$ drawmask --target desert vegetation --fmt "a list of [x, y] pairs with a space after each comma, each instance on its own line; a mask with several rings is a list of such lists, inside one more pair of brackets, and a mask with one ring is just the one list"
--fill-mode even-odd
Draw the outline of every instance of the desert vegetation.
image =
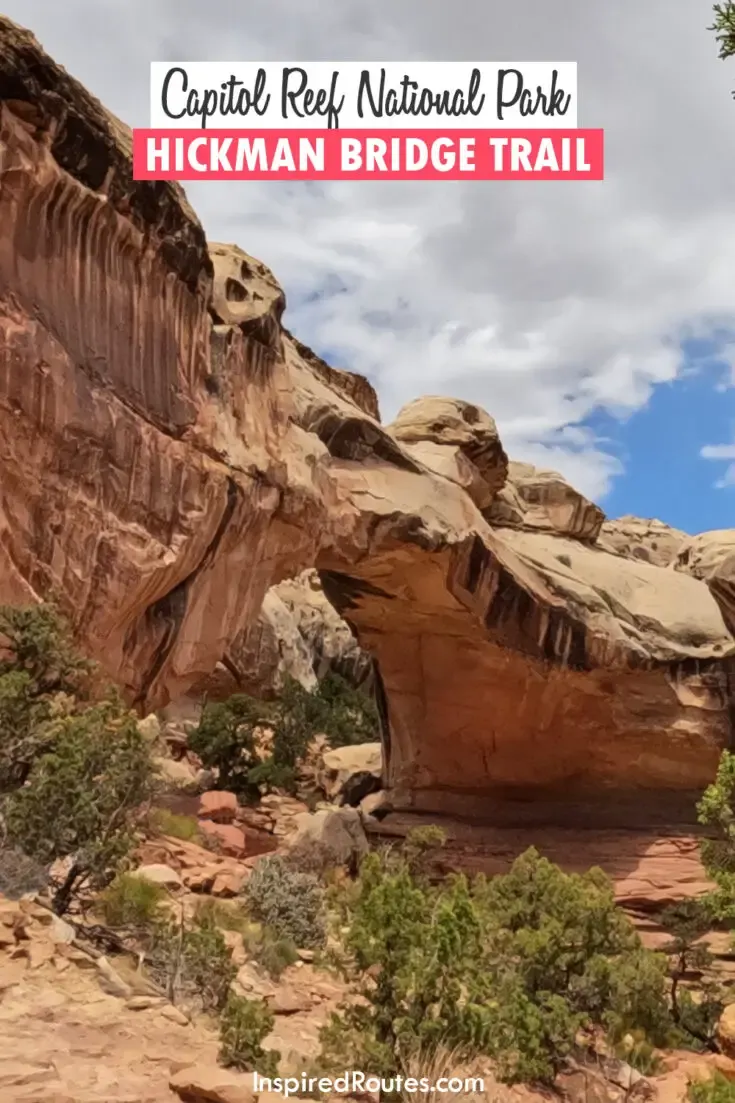
[[[335, 877], [337, 861], [321, 846], [261, 857], [235, 900], [204, 898], [188, 913], [168, 890], [130, 868], [135, 844], [150, 831], [194, 844], [201, 841], [195, 818], [154, 807], [155, 775], [149, 745], [136, 718], [75, 650], [58, 611], [44, 605], [32, 610], [0, 610], [4, 647], [0, 664], [0, 764], [2, 827], [0, 890], [46, 892], [56, 913], [65, 914], [79, 894], [87, 894], [95, 915], [129, 952], [138, 954], [152, 983], [174, 1004], [218, 1021], [223, 1065], [274, 1075], [280, 1057], [267, 1043], [274, 1016], [268, 1004], [237, 991], [233, 947], [275, 981], [304, 954], [317, 954], [344, 981], [345, 1000], [323, 1029], [318, 1067], [322, 1074], [351, 1067], [389, 1079], [450, 1052], [457, 1061], [491, 1060], [501, 1081], [551, 1085], [570, 1058], [588, 1050], [617, 1055], [647, 1074], [655, 1072], [662, 1047], [717, 1051], [717, 1023], [729, 998], [703, 937], [715, 924], [729, 928], [735, 916], [735, 756], [725, 751], [715, 780], [702, 796], [697, 813], [709, 832], [701, 853], [715, 889], [704, 897], [668, 908], [661, 918], [670, 938], [657, 954], [645, 948], [628, 917], [615, 905], [612, 885], [600, 869], [568, 875], [533, 849], [519, 856], [508, 873], [493, 878], [435, 877], [435, 859], [445, 842], [438, 827], [418, 829], [402, 843], [367, 854], [357, 869]], [[349, 742], [348, 728], [373, 735], [369, 710], [332, 680], [315, 695], [290, 685], [275, 703], [240, 696], [207, 707], [190, 741], [197, 754], [244, 803], [266, 790], [290, 791], [300, 757], [311, 739], [327, 730], [334, 742]], [[733, 1103], [730, 1082], [718, 1078], [691, 1086], [692, 1103]], [[258, 732], [267, 724], [273, 735], [264, 754]]]
[[305, 758], [312, 740], [318, 736], [324, 736], [331, 747], [338, 747], [377, 740], [379, 736], [377, 712], [373, 701], [361, 691], [351, 686], [337, 674], [328, 674], [313, 692], [308, 691], [293, 679], [286, 679], [275, 701], [263, 701], [239, 693], [225, 701], [206, 704], [199, 725], [190, 738], [190, 747], [201, 759], [205, 767], [217, 770], [218, 786], [235, 792], [244, 800], [256, 800], [265, 790], [295, 791], [299, 765]]
[[54, 896], [54, 909], [60, 914], [67, 910], [74, 894], [86, 885], [100, 888], [132, 849], [136, 829], [152, 795], [153, 770], [149, 747], [138, 726], [136, 715], [126, 708], [113, 689], [99, 685], [93, 665], [75, 651], [65, 622], [52, 605], [34, 608], [0, 608], [0, 636], [6, 641], [0, 667], [0, 790], [3, 842], [48, 869], [56, 860], [66, 860], [67, 868]]

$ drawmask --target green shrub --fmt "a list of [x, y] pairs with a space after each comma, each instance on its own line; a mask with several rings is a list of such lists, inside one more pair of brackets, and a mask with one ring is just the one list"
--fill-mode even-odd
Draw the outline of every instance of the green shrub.
[[150, 821], [152, 829], [159, 834], [179, 839], [184, 841], [201, 842], [202, 838], [197, 819], [194, 817], [175, 813], [165, 808], [155, 808], [151, 814]]
[[49, 878], [47, 870], [40, 864], [18, 849], [7, 846], [0, 846], [0, 893], [7, 898], [16, 900], [28, 893], [35, 893], [43, 891], [48, 885]]
[[11, 792], [24, 784], [34, 761], [52, 745], [54, 736], [52, 720], [66, 709], [70, 709], [88, 698], [93, 665], [76, 653], [70, 641], [68, 626], [55, 608], [49, 604], [27, 607], [0, 607], [0, 643], [2, 654], [0, 661], [0, 793]]
[[222, 1014], [220, 1025], [220, 1063], [227, 1067], [233, 1067], [243, 1071], [255, 1071], [263, 1077], [272, 1078], [277, 1077], [280, 1052], [263, 1050], [262, 1043], [273, 1027], [274, 1015], [264, 1001], [253, 1001], [230, 993]]
[[735, 1103], [735, 1083], [718, 1071], [715, 1071], [714, 1075], [709, 1079], [690, 1082], [688, 1089], [688, 1097], [692, 1103]]
[[331, 746], [335, 748], [369, 742], [377, 742], [380, 738], [380, 724], [377, 708], [373, 699], [351, 685], [342, 676], [330, 672], [318, 685], [317, 695], [323, 706], [318, 729], [313, 734], [325, 733]]
[[344, 864], [343, 856], [332, 847], [320, 840], [305, 838], [287, 849], [283, 855], [283, 860], [290, 869], [296, 872], [311, 874], [321, 881], [328, 879], [331, 873], [342, 868]]
[[[206, 705], [198, 727], [189, 738], [189, 746], [201, 759], [206, 768], [218, 770], [218, 787], [231, 790], [248, 800], [255, 800], [263, 789], [295, 791], [300, 763], [304, 760], [309, 745], [316, 735], [325, 734], [333, 747], [379, 739], [379, 723], [374, 703], [359, 691], [354, 689], [338, 675], [330, 674], [319, 685], [315, 692], [306, 691], [294, 678], [286, 678], [274, 702], [259, 701], [244, 694], [235, 695], [226, 701]], [[272, 732], [270, 751], [262, 757], [259, 750], [256, 729], [267, 726]]]
[[723, 0], [723, 3], [714, 3], [713, 8], [715, 19], [713, 25], [707, 29], [716, 31], [716, 37], [719, 47], [719, 58], [725, 61], [735, 54], [735, 3], [731, 0]]
[[369, 855], [363, 862], [355, 891], [348, 900], [343, 969], [347, 977], [358, 976], [361, 1001], [334, 1016], [323, 1035], [323, 1058], [337, 1067], [358, 1067], [376, 1075], [395, 1075], [401, 1061], [442, 1048], [490, 1056], [504, 1081], [552, 1081], [574, 1046], [579, 1029], [603, 1028], [619, 1036], [622, 1031], [640, 1029], [655, 1043], [670, 1027], [665, 991], [666, 959], [645, 950], [627, 917], [615, 906], [611, 884], [599, 870], [569, 876], [531, 850], [517, 860], [508, 874], [469, 885], [464, 877], [454, 877], [435, 887], [414, 876], [404, 854]]
[[219, 1011], [224, 1005], [237, 971], [231, 960], [231, 955], [221, 931], [206, 923], [197, 923], [185, 936], [182, 961], [182, 971], [187, 981], [197, 992], [205, 1009]]
[[447, 837], [445, 832], [436, 825], [427, 825], [415, 829], [408, 834], [403, 847], [403, 853], [410, 872], [415, 876], [423, 875], [427, 872], [432, 858], [445, 846]]
[[197, 902], [194, 912], [194, 918], [195, 922], [205, 926], [212, 926], [224, 931], [242, 932], [248, 927], [248, 918], [241, 906], [233, 902], [225, 902], [212, 897], [205, 897]]
[[320, 682], [315, 691], [309, 691], [293, 678], [286, 678], [273, 707], [272, 721], [273, 733], [272, 762], [274, 770], [287, 771], [295, 778], [297, 766], [304, 759], [308, 746], [317, 735], [325, 735], [333, 747], [376, 741], [380, 736], [378, 716], [374, 703], [360, 691], [353, 688], [341, 676], [330, 673]]
[[158, 925], [149, 955], [149, 970], [173, 1003], [196, 1003], [202, 1010], [216, 1013], [222, 1010], [227, 1000], [230, 987], [237, 973], [222, 932], [213, 924], [210, 917], [196, 919], [191, 925], [170, 920]]
[[94, 671], [94, 664], [80, 655], [74, 648], [68, 623], [52, 603], [25, 607], [0, 606], [0, 635], [3, 639], [7, 657], [0, 659], [0, 676], [20, 671], [28, 676], [31, 695], [35, 698], [60, 693], [82, 699], [87, 696], [90, 679]]
[[262, 723], [268, 707], [245, 694], [237, 694], [224, 702], [208, 703], [203, 710], [199, 725], [189, 736], [188, 746], [201, 760], [205, 768], [217, 770], [219, 788], [233, 791], [247, 800], [257, 799], [259, 792], [257, 783], [252, 780], [251, 773], [260, 763], [256, 745], [256, 730]]
[[638, 1031], [638, 1036], [628, 1035], [626, 1041], [615, 1046], [615, 1053], [618, 1058], [625, 1061], [644, 1076], [657, 1076], [662, 1070], [662, 1064], [661, 1059], [654, 1046], [643, 1036]]
[[148, 744], [138, 728], [136, 717], [114, 699], [87, 708], [58, 720], [52, 746], [33, 762], [25, 786], [7, 795], [2, 809], [11, 843], [47, 866], [57, 859], [72, 857], [70, 873], [55, 895], [54, 906], [59, 915], [68, 908], [73, 893], [87, 882], [96, 883], [109, 871], [116, 869], [134, 843], [135, 833], [151, 791], [153, 769]]
[[243, 931], [243, 944], [246, 951], [259, 966], [274, 979], [278, 979], [287, 968], [295, 963], [299, 958], [296, 945], [290, 939], [282, 937], [272, 930], [259, 924], [251, 924]]
[[[490, 996], [501, 981], [506, 985], [508, 1003], [494, 1011], [495, 1027], [507, 1041], [500, 1059], [507, 1079], [552, 1078], [564, 1056], [571, 1051], [578, 1028], [601, 1026], [616, 1034], [640, 1030], [654, 1043], [664, 1040], [671, 1025], [666, 997], [667, 959], [644, 949], [638, 935], [625, 914], [615, 905], [612, 885], [599, 868], [582, 875], [566, 874], [532, 850], [519, 858], [507, 875], [487, 881], [479, 879], [473, 893], [482, 918], [486, 942], [483, 957], [483, 973], [472, 986], [475, 997]], [[523, 1008], [538, 1007], [543, 1014], [527, 1013], [534, 1041], [526, 1052], [513, 1053], [523, 1040], [525, 1026]], [[508, 1028], [506, 1006], [520, 1019]]]
[[118, 875], [113, 881], [99, 896], [98, 905], [106, 923], [111, 927], [116, 928], [130, 927], [135, 928], [148, 928], [160, 917], [161, 904], [168, 895], [164, 887], [135, 874], [124, 873]]
[[697, 807], [699, 822], [713, 829], [714, 838], [702, 840], [701, 849], [703, 863], [709, 875], [716, 880], [726, 897], [722, 902], [726, 905], [734, 900], [733, 877], [735, 873], [735, 754], [728, 751], [722, 752], [715, 780], [705, 791]]
[[10, 671], [0, 675], [0, 793], [10, 792], [22, 785], [27, 777], [34, 760], [52, 743], [53, 731], [50, 725], [51, 707], [48, 699], [35, 697], [32, 692], [30, 675], [22, 671]]
[[283, 788], [292, 793], [295, 789], [299, 765], [305, 758], [308, 747], [315, 734], [321, 731], [321, 725], [324, 712], [323, 703], [318, 694], [308, 691], [295, 679], [287, 677], [284, 681], [273, 707], [271, 722], [272, 736], [271, 754], [264, 761], [256, 772], [257, 781], [271, 788]]
[[[726, 995], [724, 987], [711, 976], [715, 960], [703, 938], [713, 925], [714, 895], [708, 894], [700, 898], [681, 901], [664, 909], [660, 918], [661, 925], [671, 938], [660, 950], [669, 957], [670, 1001], [674, 1029], [670, 1040], [672, 1045], [701, 1050], [711, 1048], [717, 1023], [724, 1008]], [[693, 990], [683, 986], [693, 974], [702, 977]]]
[[273, 930], [280, 938], [289, 939], [299, 948], [318, 948], [324, 945], [326, 938], [325, 893], [316, 876], [292, 870], [280, 856], [270, 856], [259, 860], [244, 890], [248, 909], [254, 919]]

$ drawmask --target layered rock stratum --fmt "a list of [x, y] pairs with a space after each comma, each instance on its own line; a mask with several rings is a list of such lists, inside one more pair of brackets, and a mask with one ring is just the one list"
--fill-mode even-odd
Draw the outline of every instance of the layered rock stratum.
[[33, 37], [0, 17], [0, 600], [20, 603], [54, 597], [71, 617], [81, 641], [140, 708], [151, 709], [185, 693], [250, 646], [268, 589], [308, 568], [318, 568], [326, 596], [374, 660], [384, 731], [385, 780], [395, 807], [493, 817], [508, 799], [542, 808], [618, 809], [619, 820], [672, 816], [665, 797], [690, 807], [689, 795], [711, 780], [720, 751], [732, 741], [734, 649], [727, 554], [693, 554], [674, 563], [680, 535], [657, 522], [611, 522], [559, 475], [508, 460], [492, 417], [472, 404], [441, 397], [418, 399], [384, 427], [374, 390], [364, 378], [330, 367], [284, 328], [285, 294], [268, 267], [233, 244], [211, 245], [177, 184], [132, 180], [130, 132], [45, 54]]

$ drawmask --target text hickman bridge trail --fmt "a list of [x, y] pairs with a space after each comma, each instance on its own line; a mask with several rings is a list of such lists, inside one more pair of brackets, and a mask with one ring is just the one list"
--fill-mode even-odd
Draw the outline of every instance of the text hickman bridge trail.
[[602, 129], [548, 130], [432, 130], [408, 131], [263, 130], [246, 132], [235, 130], [156, 129], [138, 129], [134, 133], [134, 176], [136, 180], [212, 180], [216, 179], [363, 180], [367, 179], [432, 180], [484, 179], [599, 180], [604, 179], [604, 145]]

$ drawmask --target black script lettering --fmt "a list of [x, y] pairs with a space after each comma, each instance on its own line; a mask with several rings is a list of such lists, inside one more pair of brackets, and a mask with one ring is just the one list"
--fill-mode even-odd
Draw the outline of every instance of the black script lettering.
[[[270, 95], [266, 93], [266, 71], [262, 68], [258, 69], [253, 90], [246, 88], [243, 81], [238, 80], [233, 74], [227, 81], [221, 83], [219, 92], [215, 89], [204, 89], [200, 92], [195, 89], [189, 90], [189, 81], [187, 72], [184, 68], [175, 67], [168, 71], [164, 79], [162, 90], [162, 109], [169, 118], [200, 117], [200, 128], [206, 128], [208, 119], [219, 113], [224, 116], [237, 114], [245, 116], [252, 111], [261, 116], [266, 113], [270, 102]], [[181, 76], [181, 94], [186, 94], [185, 106], [177, 113], [169, 106], [170, 85], [175, 76]]]
[[169, 118], [178, 119], [183, 117], [186, 113], [186, 107], [177, 113], [171, 110], [168, 104], [169, 86], [174, 76], [179, 75], [183, 78], [181, 92], [186, 93], [188, 86], [188, 76], [185, 69], [176, 67], [169, 70], [164, 79], [162, 90], [162, 107], [163, 111]]
[[[551, 88], [549, 95], [538, 85], [535, 90], [535, 100], [533, 92], [525, 87], [522, 71], [515, 69], [501, 69], [498, 74], [497, 97], [497, 116], [499, 120], [504, 120], [503, 110], [517, 105], [522, 117], [536, 114], [539, 110], [544, 116], [563, 115], [568, 110], [572, 94], [566, 94], [562, 88], [557, 88], [558, 71], [553, 69]], [[515, 78], [515, 85], [512, 94], [506, 91], [505, 84], [509, 77]]]
[[[469, 86], [468, 103], [468, 113], [474, 116], [478, 116], [484, 107], [485, 99], [485, 94], [480, 92], [481, 86], [481, 74], [479, 69], [474, 68], [471, 74]], [[479, 103], [474, 104], [479, 94]]]
[[228, 81], [221, 83], [222, 93], [220, 97], [220, 112], [223, 116], [238, 114], [246, 117], [251, 111], [260, 116], [266, 114], [270, 101], [270, 94], [265, 94], [266, 84], [266, 74], [264, 68], [259, 68], [257, 72], [253, 90], [245, 89], [244, 82], [231, 75]]
[[370, 109], [374, 117], [382, 118], [383, 110], [383, 104], [385, 81], [385, 70], [381, 68], [379, 104], [376, 103], [373, 97], [370, 81], [370, 74], [368, 70], [363, 70], [361, 74], [358, 88], [357, 109], [360, 118], [364, 118], [363, 103], [363, 95], [366, 94], [370, 104]]
[[[571, 99], [571, 94], [566, 94], [563, 89], [557, 87], [558, 72], [555, 68], [552, 75], [551, 96], [551, 108], [548, 114], [552, 115], [556, 114], [565, 115], [569, 107]], [[563, 99], [566, 95], [566, 100]]]
[[[502, 121], [504, 117], [503, 112], [504, 108], [511, 108], [519, 99], [523, 89], [523, 80], [522, 73], [516, 69], [501, 69], [498, 74], [497, 97], [497, 118]], [[516, 82], [515, 92], [510, 99], [505, 99], [505, 85], [506, 79], [510, 76], [515, 76]]]
[[[289, 107], [298, 118], [317, 115], [326, 118], [328, 129], [335, 129], [339, 127], [339, 116], [344, 104], [344, 96], [337, 102], [337, 85], [339, 77], [338, 71], [333, 71], [329, 89], [320, 88], [316, 92], [308, 86], [308, 74], [302, 67], [284, 68], [282, 81], [281, 112], [284, 119], [288, 118]], [[291, 87], [291, 80], [295, 75], [298, 79], [298, 85], [295, 89]], [[302, 101], [300, 106], [297, 101], [300, 97]]]
[[365, 116], [365, 99], [373, 117], [378, 118], [400, 115], [444, 115], [454, 117], [480, 114], [486, 98], [481, 92], [481, 71], [473, 68], [467, 90], [459, 89], [436, 92], [429, 88], [423, 88], [407, 74], [399, 83], [400, 92], [393, 88], [386, 89], [386, 70], [381, 68], [377, 98], [372, 87], [370, 70], [363, 70], [360, 76], [357, 99], [357, 111], [360, 118]]

